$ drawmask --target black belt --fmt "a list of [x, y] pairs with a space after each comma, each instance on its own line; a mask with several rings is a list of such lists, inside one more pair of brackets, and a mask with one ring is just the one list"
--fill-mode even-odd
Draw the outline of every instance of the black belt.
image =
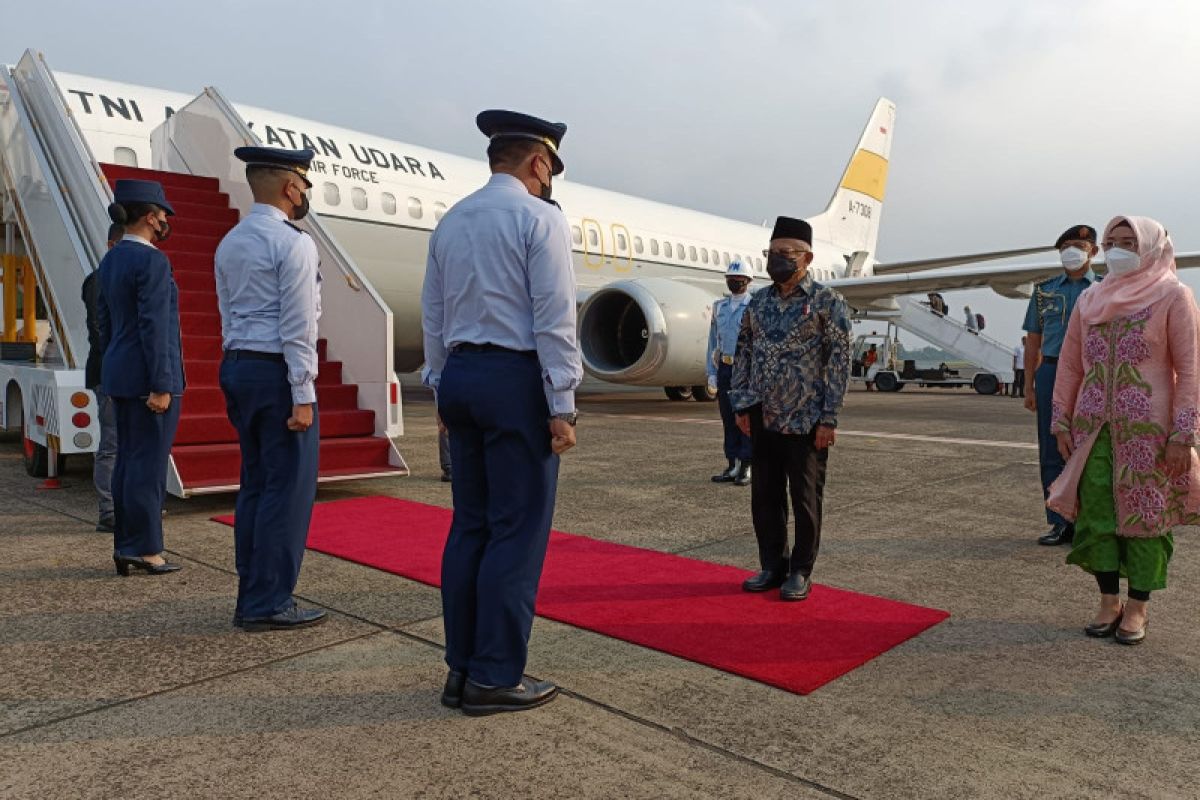
[[537, 357], [537, 350], [525, 351], [517, 350], [490, 343], [477, 344], [475, 343], [461, 343], [451, 348], [451, 352], [457, 353], [464, 352], [482, 353], [491, 352], [499, 352], [513, 354], [528, 357]]
[[1048, 364], [1058, 364], [1059, 358], [1055, 356], [1042, 356], [1042, 362]]
[[243, 360], [254, 360], [269, 361], [283, 364], [285, 360], [283, 354], [240, 349], [224, 350], [224, 356], [226, 360], [234, 361]]

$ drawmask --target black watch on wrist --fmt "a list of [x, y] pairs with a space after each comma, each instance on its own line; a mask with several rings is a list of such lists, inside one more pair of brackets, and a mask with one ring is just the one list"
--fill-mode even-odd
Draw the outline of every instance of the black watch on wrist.
[[577, 419], [578, 415], [576, 411], [565, 413], [561, 413], [552, 415], [552, 419], [561, 420], [573, 427], [577, 426]]

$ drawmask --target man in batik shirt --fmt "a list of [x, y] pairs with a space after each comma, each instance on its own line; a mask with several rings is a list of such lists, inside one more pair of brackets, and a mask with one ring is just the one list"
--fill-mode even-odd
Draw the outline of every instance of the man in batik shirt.
[[[837, 416], [849, 381], [851, 320], [846, 303], [838, 292], [815, 282], [807, 270], [813, 259], [811, 226], [803, 220], [778, 217], [766, 255], [767, 270], [774, 284], [754, 294], [744, 315], [737, 344], [730, 396], [741, 429], [752, 437], [752, 516], [759, 548], [761, 572], [743, 582], [745, 591], [760, 592], [779, 587], [783, 600], [804, 600], [811, 589], [811, 574], [819, 546], [823, 492], [829, 448], [835, 443]], [[795, 542], [789, 557], [787, 529], [789, 493], [796, 527]]]

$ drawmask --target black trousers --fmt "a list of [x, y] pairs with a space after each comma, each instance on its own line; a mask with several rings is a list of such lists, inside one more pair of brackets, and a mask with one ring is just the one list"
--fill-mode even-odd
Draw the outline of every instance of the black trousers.
[[[762, 569], [780, 572], [798, 572], [810, 576], [819, 550], [823, 494], [829, 449], [819, 450], [815, 447], [815, 429], [806, 435], [782, 434], [764, 428], [761, 407], [750, 409], [752, 437], [752, 513]], [[795, 520], [795, 541], [789, 555], [787, 528], [789, 495]]]

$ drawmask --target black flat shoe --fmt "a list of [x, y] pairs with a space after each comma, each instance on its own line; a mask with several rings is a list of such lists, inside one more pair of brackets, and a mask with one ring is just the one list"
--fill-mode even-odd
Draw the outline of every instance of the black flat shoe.
[[1108, 623], [1099, 623], [1093, 622], [1085, 626], [1084, 631], [1087, 636], [1095, 638], [1107, 638], [1115, 634], [1123, 617], [1123, 608], [1116, 618], [1112, 621]]
[[748, 486], [751, 482], [751, 466], [744, 461], [739, 468], [733, 482], [735, 486]]
[[536, 681], [530, 678], [522, 678], [521, 683], [514, 687], [483, 687], [469, 680], [465, 681], [462, 697], [461, 706], [463, 713], [469, 716], [481, 716], [499, 713], [529, 710], [546, 704], [557, 696], [559, 689], [554, 683], [547, 681]]
[[155, 564], [140, 557], [133, 557], [114, 554], [113, 559], [117, 573], [122, 576], [129, 576], [131, 566], [152, 575], [161, 575], [179, 571], [183, 566], [166, 562], [159, 564]]
[[443, 471], [440, 477], [440, 481], [444, 483], [448, 483], [452, 482], [452, 472], [448, 471]]
[[443, 691], [440, 700], [443, 705], [450, 708], [459, 708], [462, 706], [464, 686], [467, 680], [465, 673], [459, 672], [451, 669], [448, 673]]
[[1073, 526], [1067, 525], [1055, 525], [1051, 530], [1037, 539], [1037, 544], [1045, 546], [1055, 546], [1072, 543], [1074, 535], [1074, 531]]
[[724, 483], [733, 482], [737, 473], [737, 461], [730, 461], [726, 470], [711, 477], [711, 482], [716, 483]]
[[804, 600], [808, 597], [811, 590], [811, 578], [799, 572], [793, 572], [782, 585], [780, 589], [780, 596], [783, 601], [800, 601]]
[[1115, 641], [1119, 644], [1132, 646], [1139, 645], [1145, 640], [1148, 626], [1148, 620], [1141, 629], [1134, 631], [1129, 631], [1118, 627], [1115, 632]]
[[327, 612], [322, 609], [302, 609], [298, 606], [294, 606], [287, 610], [267, 617], [243, 617], [241, 626], [244, 630], [252, 632], [271, 630], [284, 630], [308, 627], [323, 623], [327, 618]]
[[763, 570], [743, 582], [742, 587], [744, 591], [757, 593], [767, 591], [781, 586], [784, 582], [787, 576], [783, 573], [767, 570]]

